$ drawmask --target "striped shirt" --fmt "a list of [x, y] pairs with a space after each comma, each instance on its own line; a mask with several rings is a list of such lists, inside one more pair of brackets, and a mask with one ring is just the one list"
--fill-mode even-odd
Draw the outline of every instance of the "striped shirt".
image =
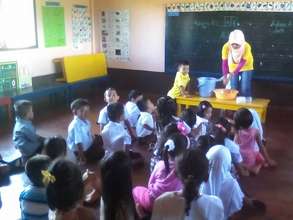
[[49, 208], [47, 202], [46, 193], [46, 189], [44, 188], [37, 187], [33, 186], [29, 186], [25, 188], [25, 189], [20, 195], [19, 199], [20, 201], [21, 215], [21, 219], [24, 220], [48, 220], [48, 216]]

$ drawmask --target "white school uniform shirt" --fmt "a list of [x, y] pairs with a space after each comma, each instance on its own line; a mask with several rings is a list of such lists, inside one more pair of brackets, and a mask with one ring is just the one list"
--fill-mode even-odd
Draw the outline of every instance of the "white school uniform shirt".
[[206, 155], [210, 162], [211, 171], [210, 169], [208, 182], [202, 184], [202, 193], [209, 195], [217, 196], [222, 200], [224, 208], [225, 219], [227, 219], [242, 208], [244, 195], [236, 179], [233, 178], [230, 172], [232, 164], [231, 156], [229, 150], [224, 146], [220, 145], [216, 145], [209, 150]]
[[137, 137], [144, 137], [152, 134], [154, 132], [144, 128], [144, 126], [145, 124], [149, 126], [150, 128], [154, 128], [154, 120], [151, 114], [147, 112], [141, 112], [138, 120], [136, 126], [136, 131]]
[[103, 141], [104, 149], [109, 153], [115, 152], [118, 151], [125, 151], [125, 145], [130, 145], [131, 143], [131, 138], [121, 123], [114, 122], [110, 121], [103, 129], [101, 133], [101, 134]]
[[[251, 126], [249, 127], [254, 128], [255, 128], [259, 130], [260, 136], [262, 141], [264, 135], [263, 136], [263, 132], [264, 134], [262, 124], [260, 118], [259, 114], [253, 109], [249, 109], [249, 110], [251, 113], [253, 117], [253, 122]], [[254, 147], [256, 151], [259, 151], [259, 147], [257, 143], [256, 143]]]
[[77, 151], [76, 145], [78, 144], [82, 144], [83, 150], [85, 151], [92, 145], [93, 141], [93, 137], [91, 133], [91, 125], [90, 121], [86, 120], [81, 120], [79, 117], [75, 116], [74, 117], [68, 128], [68, 133], [67, 142], [69, 149], [73, 151]]
[[191, 205], [188, 216], [186, 216], [185, 211], [185, 199], [181, 194], [181, 192], [166, 192], [159, 197], [155, 201], [151, 220], [176, 220], [180, 219], [189, 220], [224, 220], [224, 210], [222, 202], [219, 198], [215, 196], [211, 196], [202, 194], [198, 199], [194, 199], [191, 203]]
[[131, 126], [132, 127], [136, 127], [137, 122], [140, 115], [140, 111], [137, 106], [136, 103], [129, 101], [128, 101], [125, 106], [125, 111], [128, 117], [128, 120]]
[[232, 140], [228, 138], [225, 138], [224, 140], [224, 144], [227, 149], [229, 149], [229, 150], [231, 154], [233, 164], [234, 163], [238, 164], [242, 162], [243, 160], [243, 159], [240, 152], [240, 148], [238, 144]]
[[[108, 105], [106, 105], [99, 113], [97, 120], [98, 125], [99, 124], [101, 124], [105, 125], [109, 123], [110, 119], [109, 120], [107, 109]], [[125, 120], [129, 120], [129, 116], [127, 112], [125, 106], [124, 109], [124, 116]], [[125, 127], [124, 123], [125, 122], [120, 122], [124, 125]]]
[[104, 125], [108, 124], [109, 120], [108, 113], [107, 114], [107, 109], [108, 105], [106, 105], [99, 113], [97, 120], [98, 125], [99, 124], [103, 124]]

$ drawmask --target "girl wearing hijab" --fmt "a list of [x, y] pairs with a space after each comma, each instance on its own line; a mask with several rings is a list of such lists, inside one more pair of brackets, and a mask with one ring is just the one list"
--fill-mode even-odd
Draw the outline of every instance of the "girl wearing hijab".
[[250, 44], [246, 42], [244, 34], [241, 30], [235, 30], [230, 33], [229, 40], [227, 43], [225, 43], [222, 49], [222, 72], [224, 76], [224, 83], [226, 87], [230, 80], [230, 85], [232, 89], [236, 89], [239, 90], [241, 96], [246, 97], [248, 101], [251, 101], [252, 92], [251, 85], [253, 70], [253, 62], [254, 62]]
[[208, 181], [203, 184], [202, 189], [202, 193], [209, 195], [217, 196], [222, 200], [224, 208], [224, 213], [225, 219], [227, 219], [237, 212], [241, 210], [243, 206], [244, 198], [245, 197], [236, 179], [232, 177], [230, 172], [232, 163], [230, 151], [225, 147], [221, 145], [216, 145], [209, 150], [206, 155], [210, 162], [210, 170], [209, 177]]

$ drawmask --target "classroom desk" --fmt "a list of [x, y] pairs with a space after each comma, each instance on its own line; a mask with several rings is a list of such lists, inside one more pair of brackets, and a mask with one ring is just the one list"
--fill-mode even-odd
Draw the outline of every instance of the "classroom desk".
[[266, 119], [268, 105], [270, 101], [271, 100], [265, 99], [257, 99], [259, 98], [253, 99], [254, 100], [250, 103], [236, 103], [236, 100], [221, 100], [214, 97], [208, 98], [204, 98], [196, 96], [192, 97], [180, 97], [176, 98], [176, 102], [178, 107], [178, 113], [180, 113], [182, 109], [182, 105], [185, 105], [186, 107], [193, 106], [198, 106], [200, 102], [205, 100], [210, 102], [212, 104], [213, 108], [220, 109], [228, 110], [232, 110], [236, 111], [240, 108], [250, 108], [255, 109], [258, 113], [261, 119], [262, 123], [265, 123]]

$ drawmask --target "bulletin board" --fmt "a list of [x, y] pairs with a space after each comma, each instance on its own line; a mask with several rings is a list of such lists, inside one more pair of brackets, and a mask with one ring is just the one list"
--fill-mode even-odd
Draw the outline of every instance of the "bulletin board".
[[0, 92], [10, 91], [17, 90], [17, 75], [18, 69], [17, 62], [1, 62], [0, 65]]
[[52, 47], [65, 46], [66, 42], [64, 14], [64, 7], [54, 6], [43, 6], [42, 9], [43, 19], [44, 35], [45, 43], [45, 47]]

